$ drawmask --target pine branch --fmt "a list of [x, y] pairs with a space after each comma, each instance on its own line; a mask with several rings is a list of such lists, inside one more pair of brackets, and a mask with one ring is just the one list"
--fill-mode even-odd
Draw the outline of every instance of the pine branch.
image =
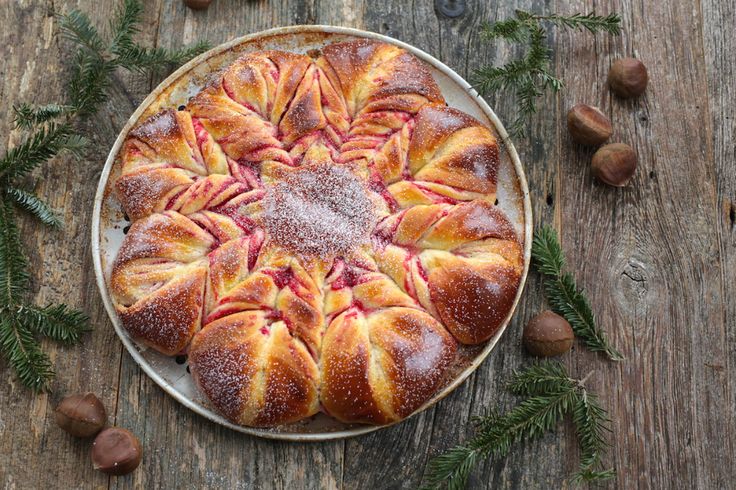
[[616, 475], [613, 469], [597, 470], [600, 465], [603, 450], [607, 445], [605, 437], [605, 433], [610, 431], [607, 426], [609, 420], [606, 413], [598, 403], [595, 395], [583, 390], [573, 412], [573, 422], [575, 426], [581, 451], [579, 471], [573, 476], [573, 481], [589, 481], [610, 479]]
[[110, 23], [110, 29], [113, 34], [110, 44], [109, 49], [111, 53], [118, 54], [122, 51], [132, 48], [135, 44], [132, 37], [139, 31], [138, 25], [144, 8], [139, 0], [125, 0], [118, 8], [114, 17]]
[[39, 125], [59, 117], [73, 109], [71, 106], [54, 104], [49, 104], [35, 108], [26, 103], [24, 103], [18, 106], [14, 106], [13, 109], [15, 114], [14, 119], [14, 124], [17, 129], [31, 129], [35, 126]]
[[556, 232], [550, 227], [546, 226], [536, 232], [532, 245], [532, 258], [538, 269], [544, 276], [544, 286], [547, 299], [554, 312], [561, 315], [570, 323], [576, 336], [592, 351], [605, 353], [611, 360], [618, 361], [623, 360], [623, 356], [614, 348], [610, 345], [604, 333], [597, 325], [589, 302], [582, 289], [577, 287], [571, 274], [563, 272], [565, 260]]
[[162, 48], [144, 48], [136, 45], [120, 52], [117, 61], [120, 65], [130, 70], [144, 73], [148, 71], [157, 71], [172, 65], [178, 65], [210, 49], [209, 43], [205, 42], [199, 42], [193, 46], [179, 50], [169, 50]]
[[17, 315], [23, 324], [33, 331], [39, 334], [60, 342], [71, 344], [79, 342], [83, 334], [91, 331], [87, 315], [80, 311], [72, 309], [64, 304], [53, 304], [42, 308], [31, 306], [22, 306], [18, 311]]
[[613, 470], [597, 470], [606, 444], [603, 434], [608, 430], [606, 413], [597, 403], [595, 396], [587, 392], [582, 382], [570, 378], [562, 365], [555, 362], [545, 362], [533, 365], [522, 371], [515, 373], [509, 385], [516, 394], [529, 396], [504, 416], [494, 412], [476, 421], [476, 435], [465, 444], [454, 447], [430, 462], [425, 482], [425, 489], [445, 488], [456, 490], [465, 488], [469, 475], [477, 462], [488, 457], [503, 457], [507, 455], [512, 445], [523, 440], [535, 439], [558, 426], [566, 414], [572, 413], [581, 449], [580, 471], [575, 474], [574, 479], [588, 481], [613, 477]]
[[573, 381], [569, 378], [563, 365], [558, 362], [544, 362], [542, 363], [536, 363], [519, 372], [515, 371], [511, 381], [508, 383], [508, 388], [511, 393], [522, 396], [531, 396], [544, 395], [569, 389], [573, 387]]
[[19, 322], [12, 311], [4, 309], [0, 311], [0, 350], [7, 358], [22, 383], [37, 392], [47, 390], [49, 381], [54, 377], [54, 372], [51, 366], [51, 361], [43, 351], [30, 330], [26, 328]]
[[62, 222], [56, 213], [42, 200], [33, 194], [17, 187], [10, 186], [6, 186], [3, 190], [6, 196], [22, 209], [33, 215], [44, 224], [51, 227], [58, 228], [61, 226]]
[[68, 123], [60, 124], [51, 123], [39, 129], [20, 144], [8, 151], [0, 161], [0, 180], [5, 182], [25, 176], [35, 168], [63, 151], [67, 151], [77, 156], [80, 156], [87, 140], [75, 134], [73, 128]]
[[492, 24], [487, 22], [483, 23], [480, 28], [480, 35], [482, 39], [489, 40], [500, 38], [519, 43], [528, 37], [528, 32], [524, 23], [516, 19], [508, 19], [503, 21], [499, 21]]
[[61, 32], [64, 37], [84, 49], [95, 54], [99, 54], [104, 51], [106, 43], [98, 31], [93, 25], [89, 17], [78, 9], [74, 9], [63, 15], [57, 16]]
[[27, 291], [29, 283], [29, 276], [28, 272], [29, 264], [27, 258], [23, 252], [23, 248], [11, 204], [6, 196], [0, 199], [0, 309], [4, 307], [11, 307], [21, 302]]
[[57, 17], [63, 36], [76, 46], [68, 88], [69, 104], [49, 104], [39, 107], [23, 104], [14, 108], [16, 128], [34, 131], [22, 142], [8, 151], [0, 160], [0, 350], [13, 366], [22, 382], [34, 390], [45, 389], [54, 374], [49, 360], [36, 340], [36, 336], [42, 335], [61, 342], [75, 343], [90, 329], [88, 318], [80, 311], [74, 310], [63, 304], [41, 307], [24, 304], [29, 286], [28, 264], [15, 220], [13, 204], [32, 214], [47, 225], [58, 226], [59, 220], [50, 207], [36, 196], [18, 187], [17, 180], [26, 176], [40, 165], [65, 151], [81, 157], [86, 139], [74, 133], [74, 119], [92, 115], [109, 97], [113, 73], [118, 67], [141, 72], [153, 72], [163, 67], [184, 62], [210, 47], [206, 42], [179, 50], [141, 47], [133, 39], [138, 30], [144, 4], [139, 0], [124, 0], [109, 23], [109, 33], [101, 34], [85, 13], [75, 9]]
[[614, 35], [621, 35], [621, 19], [618, 14], [612, 13], [606, 16], [598, 16], [593, 13], [583, 14], [577, 13], [570, 16], [561, 16], [556, 14], [544, 16], [528, 14], [534, 19], [537, 20], [547, 21], [555, 25], [571, 29], [583, 30], [584, 29], [592, 33], [605, 32]]
[[203, 42], [178, 50], [169, 50], [161, 48], [145, 48], [134, 42], [133, 37], [139, 30], [138, 26], [143, 10], [143, 4], [138, 0], [124, 0], [110, 23], [110, 42], [106, 41], [84, 13], [74, 10], [60, 17], [60, 25], [66, 37], [74, 42], [78, 47], [73, 64], [69, 91], [74, 111], [83, 117], [95, 113], [100, 104], [107, 100], [112, 81], [111, 77], [116, 68], [120, 67], [141, 73], [157, 72], [173, 65], [178, 65], [211, 48], [209, 43]]
[[536, 101], [547, 91], [558, 92], [562, 87], [562, 81], [550, 71], [551, 50], [547, 47], [546, 32], [543, 23], [550, 23], [564, 28], [586, 30], [592, 33], [605, 32], [615, 35], [619, 34], [621, 19], [617, 14], [598, 16], [592, 13], [563, 16], [555, 14], [545, 16], [533, 14], [522, 10], [516, 10], [516, 17], [481, 26], [480, 37], [486, 40], [504, 39], [512, 43], [526, 45], [527, 51], [523, 58], [511, 60], [499, 67], [486, 66], [476, 70], [471, 76], [471, 82], [482, 96], [500, 90], [510, 90], [517, 99], [517, 112], [508, 128], [511, 135], [523, 136], [526, 123], [532, 115], [536, 113]]
[[72, 66], [72, 74], [68, 89], [75, 114], [82, 116], [87, 116], [96, 112], [98, 107], [107, 99], [109, 89], [111, 85], [111, 77], [116, 67], [114, 63], [106, 60], [100, 55], [80, 49], [76, 54]]
[[466, 444], [453, 448], [430, 463], [425, 489], [441, 488], [444, 482], [449, 489], [460, 489], [465, 487], [470, 473], [476, 461], [481, 458], [506, 456], [514, 443], [524, 440], [536, 438], [555, 427], [566, 413], [570, 411], [575, 395], [574, 387], [542, 395], [530, 397], [503, 416], [494, 413], [476, 420], [477, 428], [476, 436]]

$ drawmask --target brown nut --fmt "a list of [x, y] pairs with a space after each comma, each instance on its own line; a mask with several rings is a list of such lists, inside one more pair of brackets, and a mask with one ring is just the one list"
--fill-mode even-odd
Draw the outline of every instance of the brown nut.
[[191, 9], [196, 10], [203, 10], [208, 8], [212, 0], [184, 0], [184, 4]]
[[577, 104], [570, 109], [567, 115], [567, 122], [569, 131], [572, 138], [575, 142], [585, 145], [594, 146], [600, 145], [609, 139], [613, 132], [611, 122], [602, 111], [596, 107], [583, 104]]
[[56, 409], [54, 414], [57, 425], [64, 430], [73, 436], [80, 437], [90, 437], [98, 433], [104, 426], [106, 422], [106, 412], [104, 407], [100, 400], [92, 393], [78, 394], [69, 396], [63, 399]]
[[595, 177], [601, 181], [609, 185], [620, 187], [626, 186], [636, 170], [637, 164], [637, 156], [633, 149], [628, 145], [621, 143], [612, 143], [599, 148], [593, 156], [592, 161], [592, 172]]
[[551, 311], [547, 310], [539, 314], [530, 320], [524, 329], [523, 334], [523, 343], [527, 351], [533, 355], [543, 357], [558, 356], [570, 350], [574, 339], [574, 333], [569, 323], [562, 317]]
[[92, 447], [91, 456], [94, 468], [104, 473], [119, 476], [127, 474], [135, 470], [140, 464], [142, 457], [142, 449], [138, 438], [129, 431], [122, 428], [113, 427], [106, 429], [99, 433], [95, 439]]
[[646, 89], [648, 82], [648, 74], [645, 65], [639, 60], [632, 58], [623, 58], [615, 61], [611, 67], [608, 76], [608, 83], [613, 92], [617, 95], [623, 98], [629, 98], [641, 95]]

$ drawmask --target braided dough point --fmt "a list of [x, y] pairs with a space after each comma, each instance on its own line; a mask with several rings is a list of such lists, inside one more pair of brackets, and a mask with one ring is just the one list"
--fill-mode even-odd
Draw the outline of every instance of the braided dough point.
[[315, 414], [319, 408], [318, 390], [319, 382], [319, 371], [315, 362], [305, 347], [292, 336], [283, 321], [271, 321], [264, 312], [249, 311], [228, 316], [212, 323], [203, 329], [192, 342], [189, 359], [192, 375], [200, 388], [222, 414], [234, 423], [252, 426], [272, 426], [292, 422]]
[[122, 324], [134, 339], [169, 356], [187, 351], [193, 378], [215, 409], [236, 424], [267, 427], [299, 421], [321, 411], [347, 423], [387, 424], [403, 419], [424, 405], [444, 384], [462, 344], [478, 344], [492, 337], [511, 310], [523, 269], [522, 247], [511, 223], [495, 204], [500, 149], [492, 132], [472, 117], [444, 105], [442, 94], [426, 67], [403, 49], [371, 40], [328, 45], [315, 57], [270, 50], [246, 54], [216, 75], [182, 110], [164, 110], [145, 121], [129, 134], [121, 154], [122, 171], [115, 190], [133, 223], [113, 265], [110, 287]]
[[121, 321], [133, 338], [167, 355], [176, 355], [186, 348], [195, 332], [200, 329], [205, 284], [207, 276], [206, 256], [215, 244], [215, 239], [189, 219], [175, 212], [166, 212], [162, 214], [155, 214], [133, 223], [113, 265], [111, 280], [112, 295]]
[[322, 369], [321, 401], [327, 413], [345, 422], [384, 424], [402, 419], [421, 406], [439, 387], [455, 353], [455, 342], [443, 327], [427, 313], [411, 308], [396, 307], [367, 314], [355, 309], [349, 310], [337, 317], [330, 325], [324, 338], [321, 363]]

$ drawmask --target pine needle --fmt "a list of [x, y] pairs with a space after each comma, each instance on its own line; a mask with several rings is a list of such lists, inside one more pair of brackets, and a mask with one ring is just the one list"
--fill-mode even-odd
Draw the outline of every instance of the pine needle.
[[32, 332], [18, 321], [11, 311], [0, 309], [0, 350], [6, 356], [22, 383], [37, 392], [46, 390], [50, 381], [54, 375], [50, 360], [43, 351], [34, 337]]
[[67, 89], [69, 100], [67, 104], [53, 103], [38, 107], [22, 104], [14, 108], [14, 121], [16, 128], [30, 132], [21, 143], [7, 151], [0, 161], [0, 350], [25, 385], [36, 391], [46, 389], [54, 375], [50, 361], [36, 338], [42, 336], [64, 343], [77, 343], [90, 328], [87, 315], [64, 304], [54, 304], [43, 307], [26, 304], [30, 284], [28, 259], [25, 255], [14, 212], [14, 206], [31, 214], [48, 226], [60, 226], [60, 219], [49, 206], [37, 196], [23, 189], [18, 182], [39, 166], [63, 152], [67, 152], [81, 158], [87, 140], [76, 132], [75, 121], [95, 113], [109, 97], [114, 71], [119, 68], [144, 73], [152, 73], [184, 62], [208, 49], [210, 44], [203, 42], [178, 50], [142, 47], [133, 39], [139, 28], [144, 3], [139, 0], [123, 0], [109, 24], [107, 32], [101, 32], [84, 12], [75, 9], [57, 17], [62, 35], [75, 46], [70, 78]]
[[601, 470], [595, 469], [600, 466], [603, 450], [606, 445], [605, 434], [611, 430], [606, 425], [610, 422], [604, 410], [600, 407], [594, 394], [583, 391], [573, 413], [573, 420], [581, 449], [580, 468], [573, 477], [573, 481], [590, 481], [613, 478], [614, 474], [613, 469]]
[[81, 48], [93, 53], [100, 53], [104, 50], [106, 43], [92, 23], [89, 17], [83, 12], [77, 9], [73, 9], [64, 15], [57, 16], [61, 32], [63, 36]]
[[536, 20], [546, 21], [565, 28], [581, 30], [585, 29], [591, 33], [604, 32], [614, 35], [621, 35], [621, 19], [618, 14], [612, 13], [606, 16], [598, 16], [593, 13], [583, 14], [577, 13], [570, 16], [562, 16], [554, 14], [545, 16], [533, 15], [531, 17]]
[[543, 24], [548, 23], [568, 29], [586, 30], [592, 33], [605, 32], [614, 35], [620, 34], [621, 18], [616, 14], [598, 16], [593, 13], [564, 16], [555, 14], [545, 16], [533, 14], [522, 10], [517, 10], [515, 18], [483, 24], [480, 30], [480, 37], [487, 41], [502, 39], [515, 44], [524, 44], [527, 50], [523, 58], [513, 59], [501, 66], [485, 66], [478, 69], [471, 75], [471, 82], [482, 96], [501, 90], [510, 90], [517, 98], [517, 112], [509, 126], [509, 134], [522, 137], [529, 118], [536, 113], [536, 101], [547, 91], [558, 92], [563, 86], [562, 81], [553, 74], [550, 69], [551, 51], [547, 45], [547, 32]]
[[179, 65], [210, 49], [209, 43], [203, 42], [199, 42], [193, 46], [179, 50], [169, 50], [162, 48], [145, 48], [138, 46], [134, 46], [120, 52], [117, 61], [122, 66], [130, 70], [144, 73], [150, 71], [157, 72], [171, 65]]
[[6, 154], [0, 161], [0, 180], [5, 182], [23, 177], [32, 171], [36, 167], [53, 158], [63, 151], [67, 151], [79, 157], [85, 145], [85, 139], [75, 134], [71, 125], [50, 123], [46, 126], [42, 127], [21, 143], [10, 150]]
[[49, 104], [35, 108], [26, 103], [24, 103], [13, 108], [15, 114], [14, 119], [14, 124], [17, 129], [31, 129], [36, 126], [57, 118], [71, 110], [72, 106], [53, 104]]
[[12, 206], [8, 198], [4, 196], [0, 200], [0, 309], [11, 309], [15, 305], [21, 302], [27, 290], [29, 283], [29, 275], [28, 271], [29, 265], [27, 258], [23, 252], [23, 247], [13, 212]]
[[22, 189], [11, 186], [7, 186], [3, 190], [7, 197], [15, 203], [19, 207], [37, 218], [45, 225], [56, 228], [60, 228], [62, 223], [57, 214], [42, 200], [33, 194]]
[[69, 85], [69, 92], [75, 115], [88, 116], [96, 112], [98, 108], [108, 97], [108, 92], [111, 86], [111, 77], [117, 65], [106, 60], [100, 55], [80, 49], [76, 54], [72, 64], [72, 73]]
[[136, 0], [125, 0], [117, 9], [116, 13], [110, 24], [110, 30], [113, 34], [109, 47], [110, 52], [118, 54], [121, 50], [129, 49], [134, 46], [133, 36], [139, 31], [138, 23], [144, 10], [142, 4]]
[[597, 326], [589, 301], [582, 290], [577, 287], [571, 274], [563, 272], [565, 265], [564, 255], [556, 232], [548, 225], [536, 231], [532, 245], [532, 258], [539, 271], [544, 276], [544, 286], [547, 299], [553, 311], [563, 316], [570, 324], [576, 336], [592, 351], [605, 353], [611, 360], [618, 361], [623, 360], [623, 356], [614, 348], [610, 345], [602, 329]]
[[60, 342], [71, 344], [78, 342], [83, 334], [91, 331], [87, 315], [80, 311], [72, 309], [64, 304], [53, 304], [42, 308], [31, 306], [24, 306], [19, 309], [17, 315], [26, 326], [39, 334]]
[[483, 459], [505, 457], [515, 443], [537, 438], [547, 432], [555, 429], [566, 415], [571, 414], [581, 448], [580, 470], [572, 477], [577, 480], [591, 481], [612, 478], [615, 474], [613, 470], [599, 470], [602, 455], [607, 444], [602, 435], [608, 430], [606, 413], [597, 403], [596, 398], [586, 390], [582, 382], [569, 377], [563, 365], [548, 361], [534, 365], [514, 374], [509, 385], [514, 394], [528, 397], [504, 415], [493, 412], [486, 416], [476, 419], [476, 434], [466, 443], [452, 448], [430, 462], [425, 480], [424, 489], [447, 488], [453, 490], [463, 489], [476, 463]]
[[211, 48], [210, 44], [203, 41], [176, 51], [162, 48], [146, 48], [136, 43], [133, 38], [139, 30], [139, 24], [144, 5], [138, 0], [124, 0], [116, 12], [109, 25], [110, 35], [106, 36], [100, 33], [92, 24], [88, 16], [79, 10], [73, 10], [59, 17], [60, 27], [66, 38], [72, 41], [78, 47], [73, 64], [69, 91], [75, 113], [84, 116], [92, 114], [107, 99], [112, 80], [112, 73], [119, 67], [141, 73], [157, 72], [175, 65], [179, 65]]

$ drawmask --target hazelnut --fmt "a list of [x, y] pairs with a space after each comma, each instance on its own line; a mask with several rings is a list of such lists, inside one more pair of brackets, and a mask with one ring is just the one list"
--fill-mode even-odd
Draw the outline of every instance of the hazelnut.
[[569, 323], [562, 317], [551, 311], [547, 310], [539, 314], [530, 320], [523, 331], [523, 343], [527, 351], [533, 355], [543, 357], [558, 356], [570, 350], [574, 339], [574, 333]]
[[89, 437], [98, 433], [104, 426], [106, 422], [106, 412], [104, 407], [100, 400], [92, 393], [85, 394], [77, 394], [69, 396], [63, 399], [56, 409], [54, 414], [57, 425], [64, 430], [73, 436], [80, 437]]
[[129, 431], [122, 428], [113, 427], [106, 429], [99, 433], [95, 439], [92, 447], [91, 456], [94, 468], [104, 473], [119, 476], [127, 474], [135, 470], [140, 464], [142, 457], [142, 449], [138, 438]]
[[569, 131], [573, 140], [583, 145], [596, 146], [601, 144], [608, 140], [612, 134], [612, 126], [610, 121], [602, 111], [596, 107], [583, 104], [577, 104], [570, 109], [567, 115], [567, 122]]
[[625, 186], [634, 174], [637, 164], [637, 156], [633, 149], [628, 145], [621, 143], [614, 143], [602, 146], [593, 156], [592, 161], [592, 172], [595, 177], [601, 181], [609, 185], [621, 187]]
[[623, 98], [629, 98], [641, 95], [646, 89], [648, 82], [648, 74], [645, 65], [639, 60], [632, 58], [623, 58], [615, 61], [611, 67], [608, 76], [608, 83], [613, 92], [617, 95]]
[[203, 10], [208, 8], [212, 0], [184, 0], [184, 4], [188, 7], [193, 10]]

